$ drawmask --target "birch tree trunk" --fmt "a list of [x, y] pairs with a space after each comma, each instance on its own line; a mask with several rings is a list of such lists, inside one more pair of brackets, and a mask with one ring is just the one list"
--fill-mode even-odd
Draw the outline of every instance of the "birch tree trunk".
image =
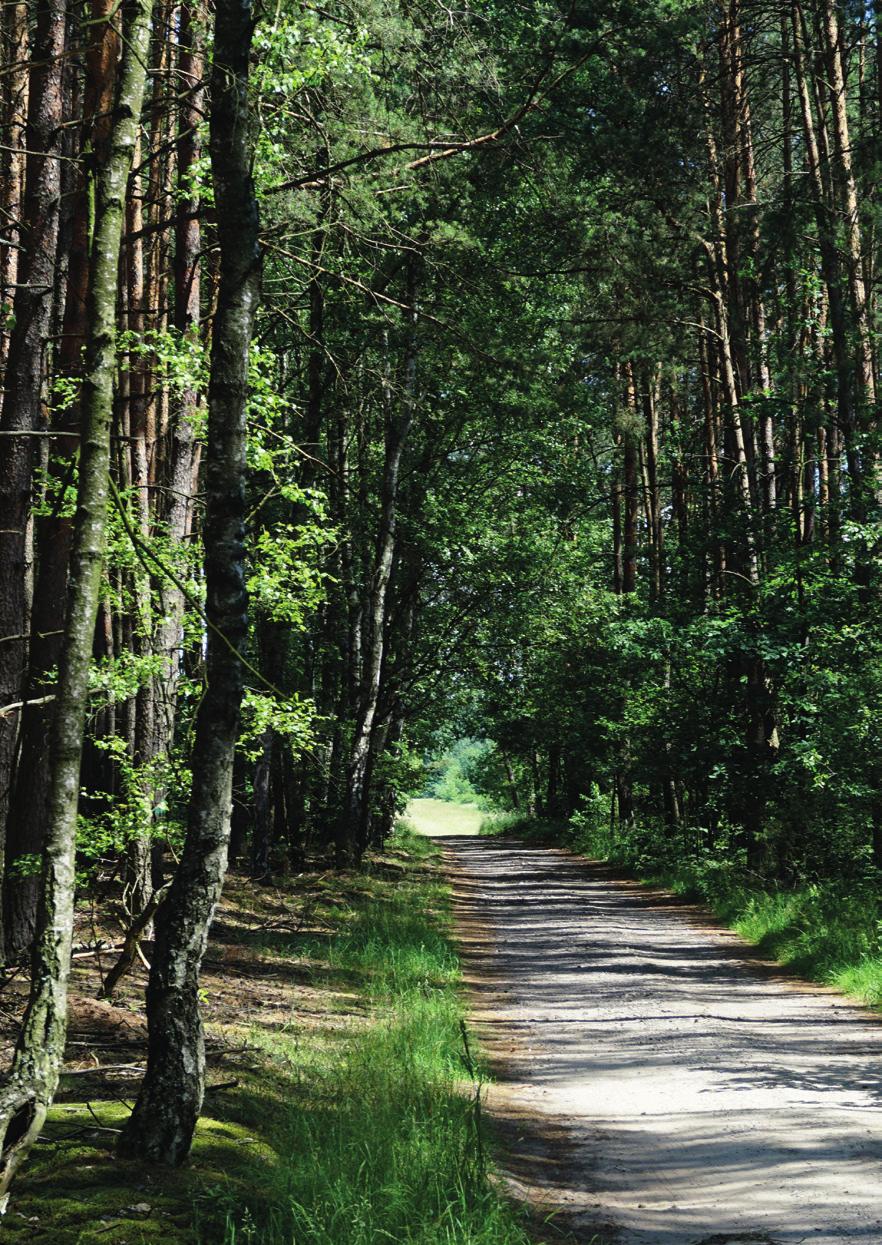
[[[18, 270], [20, 227], [24, 189], [28, 87], [28, 13], [26, 4], [19, 0], [4, 5], [0, 17], [0, 35], [5, 72], [0, 91], [2, 103], [2, 125], [5, 141], [0, 153], [0, 232], [4, 236], [0, 240], [0, 303], [6, 309], [11, 308]], [[5, 310], [0, 328], [0, 382], [5, 389], [5, 371], [9, 339]]]
[[200, 967], [226, 868], [230, 826], [234, 753], [238, 735], [243, 679], [240, 655], [247, 636], [247, 602], [244, 567], [246, 408], [250, 343], [261, 283], [258, 210], [252, 182], [248, 73], [253, 24], [250, 4], [221, 0], [217, 3], [211, 95], [210, 143], [221, 257], [220, 286], [213, 333], [210, 381], [205, 534], [205, 569], [207, 588], [207, 687], [197, 715], [193, 761], [193, 784], [184, 849], [169, 894], [156, 916], [156, 941], [148, 989], [148, 1064], [136, 1105], [120, 1140], [121, 1154], [178, 1166], [188, 1155], [204, 1095], [204, 1039], [198, 999]]

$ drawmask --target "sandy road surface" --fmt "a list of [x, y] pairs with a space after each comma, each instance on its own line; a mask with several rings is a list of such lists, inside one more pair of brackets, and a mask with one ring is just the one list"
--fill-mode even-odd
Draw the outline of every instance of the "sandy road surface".
[[581, 1241], [602, 1240], [624, 1245], [718, 1245], [882, 1243], [882, 1021], [831, 991], [803, 984], [754, 959], [736, 935], [704, 926], [697, 910], [618, 878], [561, 851], [524, 846], [512, 840], [453, 837], [442, 841], [453, 879], [473, 1017], [498, 1077], [488, 1101], [503, 1130], [513, 1178], [528, 1196], [561, 1213]]

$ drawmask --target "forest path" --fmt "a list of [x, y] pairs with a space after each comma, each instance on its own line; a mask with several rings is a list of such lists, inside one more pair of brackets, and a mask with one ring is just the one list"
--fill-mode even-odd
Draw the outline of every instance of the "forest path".
[[803, 983], [755, 957], [736, 935], [713, 926], [700, 909], [618, 877], [565, 851], [524, 845], [511, 839], [455, 837], [440, 840], [454, 889], [459, 935], [474, 1021], [497, 1081], [488, 1088], [488, 1108], [502, 1130], [514, 1190], [561, 1218], [580, 1241], [629, 1245], [840, 1245], [844, 1242], [882, 1243], [882, 1020], [825, 988]]

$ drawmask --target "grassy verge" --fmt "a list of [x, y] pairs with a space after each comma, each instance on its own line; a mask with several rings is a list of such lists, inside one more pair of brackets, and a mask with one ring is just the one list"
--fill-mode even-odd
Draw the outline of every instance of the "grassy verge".
[[112, 1158], [113, 1131], [129, 1109], [121, 1102], [64, 1103], [55, 1109], [46, 1139], [17, 1187], [3, 1229], [6, 1238], [38, 1245], [139, 1245], [162, 1240], [165, 1245], [373, 1245], [384, 1241], [420, 1245], [527, 1245], [530, 1238], [518, 1213], [498, 1194], [486, 1168], [473, 1099], [464, 1091], [458, 961], [448, 936], [447, 894], [434, 865], [435, 847], [405, 834], [363, 875], [313, 879], [307, 928], [295, 933], [273, 929], [270, 921], [251, 932], [247, 953], [269, 980], [290, 982], [273, 1023], [250, 1024], [246, 1014], [227, 1025], [226, 1039], [240, 1041], [247, 1051], [235, 1085], [209, 1095], [190, 1166], [177, 1172], [144, 1169]]
[[586, 828], [539, 822], [514, 816], [486, 823], [481, 833], [509, 833], [528, 840], [560, 844], [593, 859], [602, 860], [649, 885], [661, 886], [688, 900], [705, 904], [721, 920], [761, 952], [808, 979], [833, 986], [871, 1006], [882, 1006], [882, 898], [877, 877], [808, 883], [786, 888], [763, 882], [712, 856], [694, 857], [681, 862], [653, 860], [644, 840], [639, 856], [629, 845], [611, 843], [607, 832], [593, 834]]

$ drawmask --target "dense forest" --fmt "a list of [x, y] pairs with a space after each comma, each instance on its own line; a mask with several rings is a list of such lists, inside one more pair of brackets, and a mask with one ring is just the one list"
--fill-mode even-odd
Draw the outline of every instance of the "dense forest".
[[874, 888], [882, 860], [882, 499], [878, 327], [882, 145], [882, 9], [832, 0], [609, 0], [529, 3], [350, 0], [253, 6], [234, 0], [4, 0], [0, 84], [0, 831], [2, 961], [12, 973], [31, 963], [30, 992], [11, 1064], [0, 1087], [3, 1193], [40, 1133], [60, 1080], [75, 911], [112, 895], [126, 913], [125, 947], [104, 984], [107, 997], [150, 939], [149, 1056], [137, 1103], [118, 1140], [122, 1154], [177, 1165], [189, 1154], [206, 1080], [198, 974], [227, 865], [267, 882], [319, 861], [350, 871], [387, 841], [430, 756], [465, 735], [490, 741], [469, 762], [487, 799], [522, 815], [581, 826], [631, 860], [704, 860], [779, 886], [818, 880]]

